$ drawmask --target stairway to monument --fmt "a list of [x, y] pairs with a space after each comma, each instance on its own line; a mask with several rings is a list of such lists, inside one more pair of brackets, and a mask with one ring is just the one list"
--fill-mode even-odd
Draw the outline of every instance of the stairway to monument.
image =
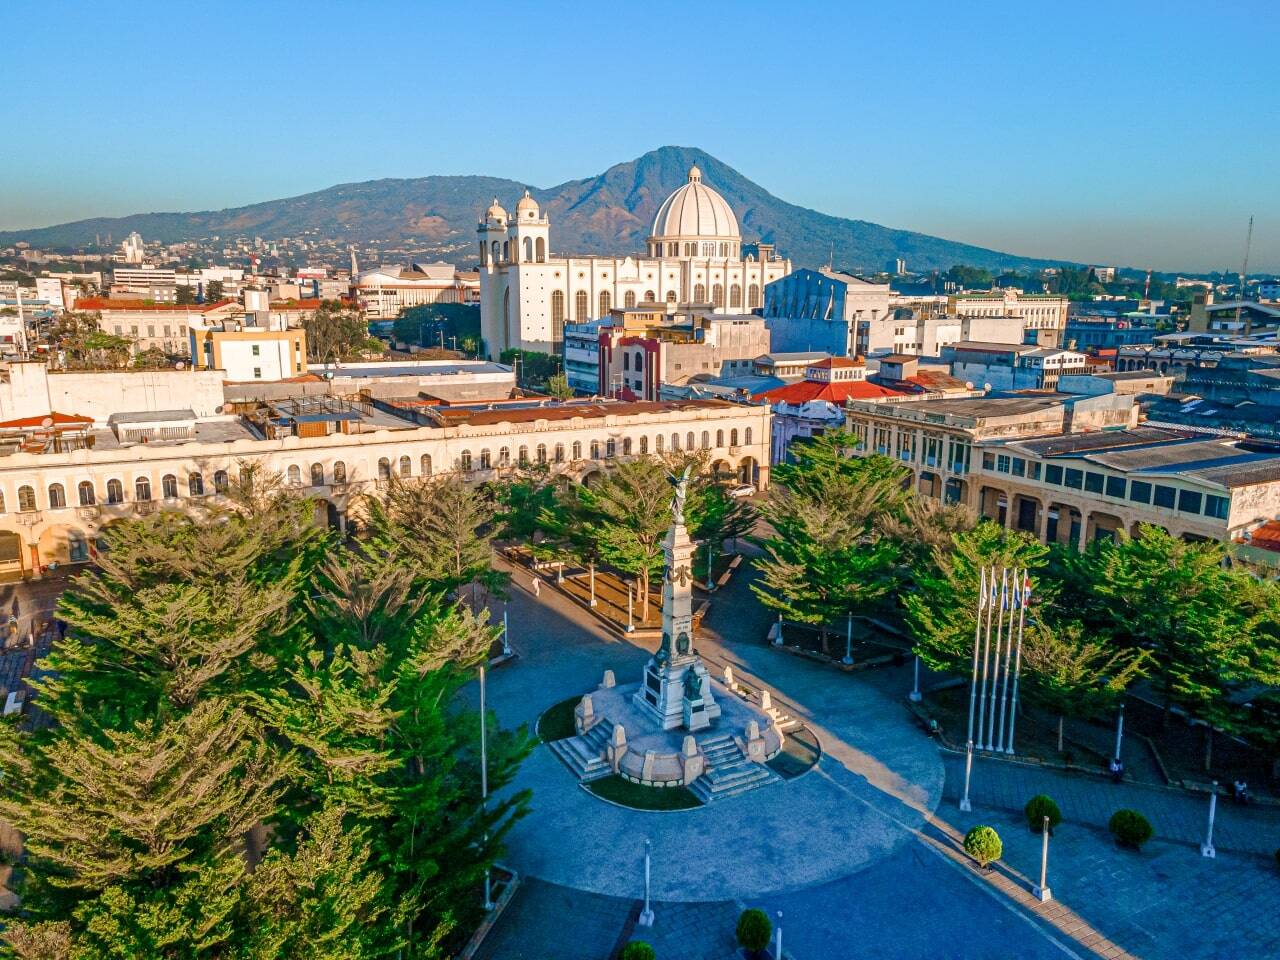
[[604, 751], [611, 739], [614, 723], [606, 718], [602, 718], [584, 734], [551, 742], [547, 745], [584, 783], [610, 775], [613, 771], [604, 759]]
[[761, 786], [782, 779], [766, 766], [750, 761], [743, 753], [731, 735], [723, 734], [703, 740], [699, 745], [706, 760], [706, 768], [702, 776], [693, 782], [689, 789], [704, 803], [709, 803], [744, 793]]

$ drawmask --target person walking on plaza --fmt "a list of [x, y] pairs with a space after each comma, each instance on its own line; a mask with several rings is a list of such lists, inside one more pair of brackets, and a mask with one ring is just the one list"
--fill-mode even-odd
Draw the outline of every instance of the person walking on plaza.
[[540, 597], [540, 591], [541, 581], [535, 572], [532, 578], [532, 591], [535, 597], [535, 598]]

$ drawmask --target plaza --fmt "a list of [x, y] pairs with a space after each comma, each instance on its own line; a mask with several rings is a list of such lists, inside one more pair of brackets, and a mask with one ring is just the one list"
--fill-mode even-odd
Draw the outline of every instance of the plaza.
[[[1206, 801], [1184, 794], [982, 759], [974, 768], [971, 814], [958, 811], [964, 759], [941, 751], [906, 710], [910, 666], [847, 675], [772, 648], [764, 641], [772, 619], [749, 592], [751, 569], [747, 565], [714, 597], [696, 644], [713, 677], [729, 665], [744, 682], [770, 689], [775, 704], [813, 729], [824, 751], [817, 767], [790, 781], [683, 812], [643, 812], [618, 807], [589, 794], [545, 745], [534, 750], [512, 788], [533, 788], [532, 812], [508, 835], [506, 861], [523, 882], [475, 956], [490, 958], [602, 958], [633, 937], [650, 940], [661, 957], [736, 958], [733, 924], [745, 905], [782, 912], [786, 954], [797, 959], [867, 956], [982, 958], [1094, 957], [1195, 958], [1273, 955], [1280, 947], [1280, 877], [1269, 851], [1277, 845], [1280, 820], [1272, 808], [1219, 809], [1217, 859], [1198, 855]], [[659, 640], [624, 640], [556, 589], [532, 597], [518, 575], [510, 604], [517, 661], [491, 674], [488, 699], [503, 725], [533, 724], [547, 706], [596, 686], [607, 668], [621, 679], [639, 676]], [[1045, 791], [1060, 799], [1065, 815], [1050, 844], [1049, 877], [1056, 899], [1042, 905], [1029, 892], [1039, 869], [1040, 837], [1027, 831], [1020, 807], [1031, 794]], [[1141, 854], [1117, 849], [1104, 828], [1109, 812], [1127, 804], [1149, 812], [1158, 833]], [[978, 871], [959, 847], [964, 833], [976, 822], [994, 825], [1005, 842], [1004, 858], [992, 871]], [[637, 927], [643, 896], [643, 844], [652, 841], [653, 928]]]

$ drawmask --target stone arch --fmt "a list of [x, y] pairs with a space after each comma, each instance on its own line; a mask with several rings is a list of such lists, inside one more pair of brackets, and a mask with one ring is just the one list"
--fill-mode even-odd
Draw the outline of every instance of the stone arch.
[[22, 580], [27, 574], [25, 551], [21, 536], [15, 532], [0, 529], [0, 582], [5, 581]]
[[537, 262], [542, 263], [546, 261], [546, 242], [544, 238], [538, 237], [535, 242], [536, 260]]
[[70, 525], [51, 525], [42, 532], [38, 541], [41, 562], [47, 565], [53, 563], [64, 564], [88, 562], [90, 558], [89, 547], [89, 538], [83, 530], [78, 527]]
[[738, 471], [738, 478], [741, 483], [746, 484], [756, 484], [758, 477], [758, 464], [754, 457], [747, 456], [740, 461]]

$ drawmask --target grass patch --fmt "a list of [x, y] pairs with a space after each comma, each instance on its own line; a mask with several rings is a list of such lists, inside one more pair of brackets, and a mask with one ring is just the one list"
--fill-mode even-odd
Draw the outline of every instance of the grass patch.
[[540, 717], [537, 724], [537, 733], [541, 741], [545, 743], [568, 738], [576, 735], [574, 711], [581, 698], [571, 697], [548, 708]]
[[821, 757], [821, 748], [815, 735], [806, 727], [801, 727], [785, 736], [782, 750], [766, 762], [767, 766], [785, 779], [793, 779], [813, 767]]
[[685, 787], [656, 788], [639, 785], [618, 775], [614, 775], [586, 783], [586, 788], [596, 796], [633, 809], [658, 811], [691, 809], [702, 805], [695, 795]]

